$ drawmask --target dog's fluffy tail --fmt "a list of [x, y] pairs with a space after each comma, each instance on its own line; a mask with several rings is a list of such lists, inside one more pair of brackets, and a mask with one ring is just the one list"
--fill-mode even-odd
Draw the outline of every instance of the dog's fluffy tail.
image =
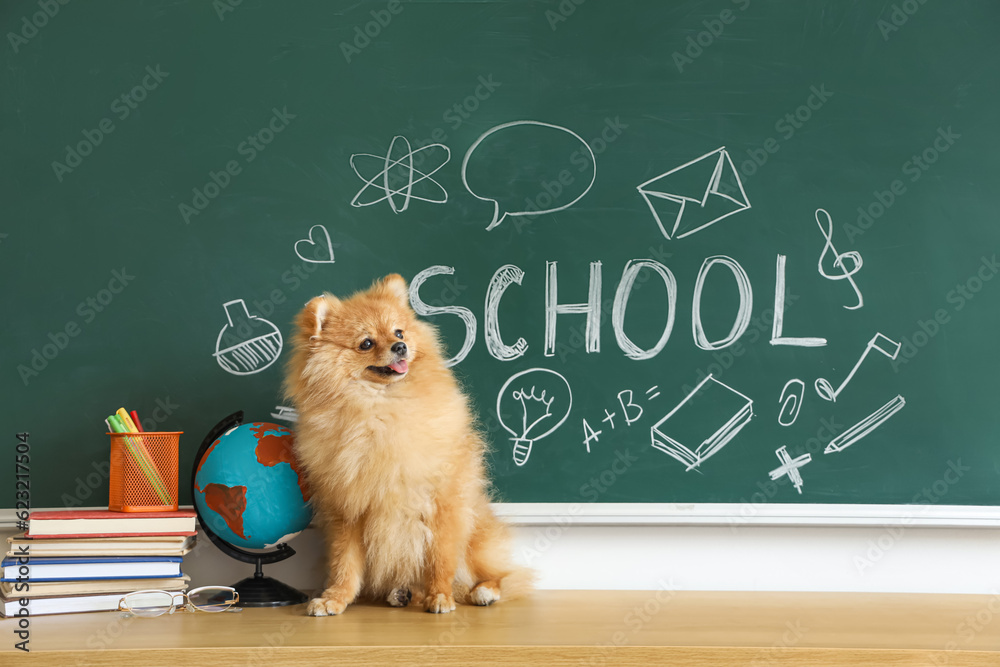
[[533, 569], [523, 566], [516, 566], [514, 570], [501, 579], [501, 601], [509, 601], [525, 597], [533, 591], [535, 587], [537, 579], [537, 573]]

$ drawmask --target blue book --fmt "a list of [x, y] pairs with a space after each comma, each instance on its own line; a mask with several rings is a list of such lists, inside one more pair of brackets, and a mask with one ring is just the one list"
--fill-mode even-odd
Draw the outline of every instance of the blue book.
[[2, 571], [0, 581], [7, 582], [20, 581], [36, 582], [84, 580], [93, 579], [123, 579], [177, 577], [181, 576], [181, 557], [158, 557], [123, 556], [119, 557], [36, 557], [27, 558], [25, 563], [21, 563], [17, 557], [6, 557], [0, 564]]

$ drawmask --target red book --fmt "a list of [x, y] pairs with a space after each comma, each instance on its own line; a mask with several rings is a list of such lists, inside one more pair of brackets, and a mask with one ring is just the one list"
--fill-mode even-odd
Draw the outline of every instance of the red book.
[[57, 510], [30, 512], [26, 537], [38, 538], [57, 537], [123, 537], [157, 535], [186, 536], [196, 534], [196, 513], [192, 510], [181, 510], [169, 512], [145, 512], [127, 513], [104, 510]]

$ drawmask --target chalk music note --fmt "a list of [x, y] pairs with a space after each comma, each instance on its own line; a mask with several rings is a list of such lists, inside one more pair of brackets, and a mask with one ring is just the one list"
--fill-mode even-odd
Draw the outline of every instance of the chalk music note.
[[[851, 285], [857, 295], [858, 303], [854, 306], [844, 306], [845, 309], [854, 310], [863, 307], [863, 296], [852, 276], [862, 269], [863, 259], [858, 251], [850, 251], [843, 253], [838, 253], [832, 242], [833, 224], [830, 214], [825, 210], [821, 208], [815, 211], [815, 219], [825, 240], [825, 244], [818, 261], [818, 272], [825, 278], [836, 281], [846, 279]], [[834, 256], [833, 267], [841, 269], [842, 273], [838, 274], [828, 274], [824, 268], [824, 260], [828, 252], [832, 252]], [[826, 229], [821, 219], [821, 215], [826, 219]], [[853, 265], [849, 269], [845, 262], [849, 262]]]
[[898, 355], [901, 345], [878, 332], [868, 343], [863, 354], [850, 372], [838, 388], [834, 390], [830, 382], [823, 378], [818, 378], [814, 384], [817, 394], [822, 398], [828, 401], [834, 402], [850, 381], [873, 348], [887, 357], [894, 360]]

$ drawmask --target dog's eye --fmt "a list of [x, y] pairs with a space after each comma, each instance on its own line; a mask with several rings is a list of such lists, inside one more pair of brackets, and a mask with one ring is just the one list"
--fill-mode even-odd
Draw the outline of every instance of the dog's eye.
[[395, 335], [398, 339], [402, 339], [404, 338], [403, 331], [401, 330], [396, 330], [395, 333], [394, 331]]
[[374, 341], [369, 338], [364, 339], [359, 346], [359, 349], [365, 351], [370, 349], [374, 346]]

